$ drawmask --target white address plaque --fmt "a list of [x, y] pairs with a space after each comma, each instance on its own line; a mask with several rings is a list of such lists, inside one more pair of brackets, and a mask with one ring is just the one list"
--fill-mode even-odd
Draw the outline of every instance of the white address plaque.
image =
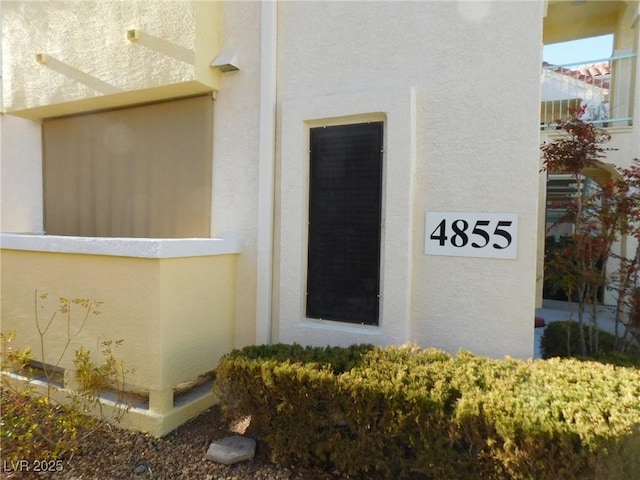
[[518, 215], [506, 213], [444, 213], [426, 212], [425, 242], [425, 254], [434, 255], [480, 257], [510, 259], [515, 259], [517, 254], [517, 245]]

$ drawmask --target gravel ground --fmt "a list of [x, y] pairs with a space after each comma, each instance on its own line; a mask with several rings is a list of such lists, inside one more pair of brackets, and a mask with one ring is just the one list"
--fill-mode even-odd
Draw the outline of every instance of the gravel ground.
[[213, 407], [168, 435], [160, 439], [144, 434], [106, 426], [81, 442], [73, 457], [62, 461], [60, 472], [39, 473], [11, 471], [11, 465], [3, 464], [0, 478], [9, 480], [28, 479], [75, 480], [132, 480], [163, 479], [216, 480], [315, 480], [333, 480], [350, 478], [335, 472], [327, 472], [317, 469], [302, 469], [292, 465], [274, 465], [269, 462], [263, 446], [259, 441], [254, 459], [229, 466], [218, 464], [204, 458], [211, 441], [237, 434], [230, 430], [230, 425], [222, 422], [219, 407]]

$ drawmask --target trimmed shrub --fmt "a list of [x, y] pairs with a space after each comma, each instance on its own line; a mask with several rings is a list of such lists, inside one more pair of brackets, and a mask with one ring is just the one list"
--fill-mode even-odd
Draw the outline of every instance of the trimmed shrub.
[[439, 350], [422, 350], [412, 346], [379, 348], [366, 345], [338, 348], [305, 348], [295, 345], [252, 346], [221, 358], [217, 372], [217, 390], [229, 417], [251, 415], [253, 428], [268, 446], [273, 461], [323, 466], [366, 478], [398, 478], [446, 480], [477, 478], [525, 480], [630, 479], [640, 470], [640, 373], [636, 369], [572, 360], [535, 361], [493, 360], [461, 352], [455, 357]]
[[[541, 340], [541, 345], [542, 355], [544, 359], [559, 357], [563, 358], [576, 356], [579, 351], [579, 326], [577, 322], [561, 321], [559, 322], [552, 322], [547, 325]], [[586, 358], [606, 363], [609, 363], [621, 366], [631, 366], [640, 367], [640, 348], [632, 345], [627, 353], [622, 353], [615, 350], [615, 335], [601, 330], [598, 333], [600, 349], [600, 353], [596, 356]], [[585, 337], [588, 335], [588, 327], [583, 325]]]

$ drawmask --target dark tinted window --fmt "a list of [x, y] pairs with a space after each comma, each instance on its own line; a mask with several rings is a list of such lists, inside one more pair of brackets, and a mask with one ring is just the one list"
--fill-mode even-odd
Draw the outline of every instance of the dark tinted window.
[[306, 313], [307, 317], [378, 325], [379, 311], [382, 180], [382, 156], [383, 122], [311, 129], [309, 221]]

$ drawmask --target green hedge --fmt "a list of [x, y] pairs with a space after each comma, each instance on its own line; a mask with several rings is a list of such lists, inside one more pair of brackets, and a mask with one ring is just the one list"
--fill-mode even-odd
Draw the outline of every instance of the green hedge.
[[627, 480], [640, 472], [640, 373], [637, 369], [564, 359], [529, 362], [488, 359], [461, 352], [455, 357], [438, 350], [421, 350], [415, 347], [377, 347], [362, 345], [346, 348], [305, 348], [295, 345], [252, 346], [225, 356], [217, 368], [217, 391], [229, 417], [252, 415], [252, 426], [268, 446], [273, 461], [290, 464], [319, 465], [363, 478], [486, 479], [558, 480], [585, 479]]
[[[579, 327], [578, 322], [560, 321], [549, 323], [545, 329], [541, 341], [541, 345], [542, 357], [546, 359], [556, 357], [577, 357], [579, 350]], [[623, 366], [634, 366], [640, 368], [640, 349], [636, 345], [632, 345], [625, 354], [615, 351], [615, 337], [613, 334], [600, 330], [598, 334], [600, 351], [597, 356], [587, 357], [597, 361]], [[588, 339], [588, 327], [583, 325], [585, 339]]]

